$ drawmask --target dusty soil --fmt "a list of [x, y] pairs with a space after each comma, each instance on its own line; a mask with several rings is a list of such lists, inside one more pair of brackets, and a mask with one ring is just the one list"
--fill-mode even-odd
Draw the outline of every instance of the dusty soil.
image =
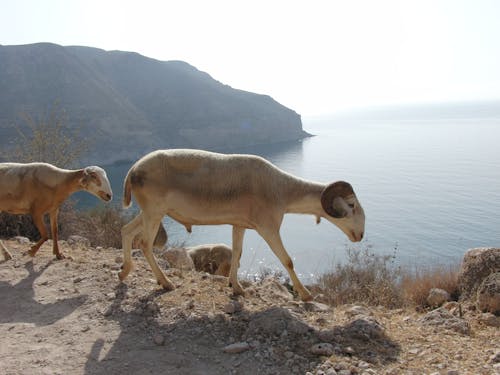
[[121, 264], [121, 250], [88, 248], [78, 244], [72, 247], [61, 240], [61, 250], [68, 258], [57, 262], [52, 255], [50, 242], [44, 245], [34, 259], [24, 254], [29, 245], [10, 240], [4, 242], [13, 254], [14, 259], [0, 263], [0, 374], [304, 374], [308, 372], [315, 374], [492, 374], [500, 372], [499, 366], [492, 357], [500, 350], [500, 329], [480, 324], [476, 312], [464, 308], [464, 318], [471, 326], [471, 333], [467, 335], [436, 326], [425, 326], [419, 320], [424, 314], [411, 309], [388, 310], [383, 308], [343, 306], [331, 308], [318, 303], [303, 303], [296, 300], [274, 280], [247, 284], [247, 296], [234, 299], [225, 278], [191, 271], [166, 270], [177, 287], [174, 291], [164, 292], [158, 287], [148, 266], [139, 251], [134, 252], [135, 269], [123, 284], [118, 281], [117, 273]]

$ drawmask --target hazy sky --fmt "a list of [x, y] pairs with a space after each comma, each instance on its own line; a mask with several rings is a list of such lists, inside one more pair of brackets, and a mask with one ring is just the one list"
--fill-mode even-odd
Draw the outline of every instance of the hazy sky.
[[278, 101], [304, 115], [323, 114], [350, 107], [408, 102], [489, 99], [500, 99], [500, 0], [443, 1], [439, 0], [391, 1], [384, 0], [302, 1], [253, 0], [249, 1], [189, 0], [168, 1], [86, 0], [0, 0], [0, 44], [6, 45], [49, 42], [65, 45], [83, 45], [112, 50], [134, 51], [159, 60], [184, 60], [222, 82], [236, 88], [270, 95]]

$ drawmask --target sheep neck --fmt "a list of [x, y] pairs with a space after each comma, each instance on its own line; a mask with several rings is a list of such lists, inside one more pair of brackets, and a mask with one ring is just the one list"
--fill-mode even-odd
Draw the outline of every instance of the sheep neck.
[[324, 189], [325, 185], [300, 179], [296, 179], [293, 183], [287, 183], [288, 197], [289, 197], [286, 203], [286, 213], [307, 214], [322, 216], [324, 212], [321, 205], [321, 195]]
[[65, 179], [65, 183], [57, 185], [57, 195], [59, 198], [58, 200], [62, 202], [69, 196], [78, 191], [84, 190], [80, 183], [80, 181], [83, 176], [83, 169], [79, 170], [63, 170], [66, 175]]

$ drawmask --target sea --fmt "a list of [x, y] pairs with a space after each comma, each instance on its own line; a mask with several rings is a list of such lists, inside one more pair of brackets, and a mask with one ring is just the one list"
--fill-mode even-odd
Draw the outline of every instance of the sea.
[[[286, 215], [281, 228], [281, 234], [285, 247], [292, 258], [299, 277], [305, 282], [313, 281], [320, 275], [345, 262], [349, 251], [367, 251], [374, 254], [390, 255], [395, 264], [410, 267], [423, 267], [459, 263], [468, 248], [488, 246], [500, 247], [500, 118], [475, 118], [406, 120], [344, 121], [325, 118], [303, 118], [304, 129], [315, 136], [294, 142], [245, 148], [235, 152], [260, 155], [286, 171], [300, 177], [326, 183], [344, 179], [351, 183], [365, 211], [366, 219], [365, 237], [362, 242], [354, 244], [336, 227], [324, 219], [317, 225], [314, 216], [290, 214]], [[252, 277], [269, 271], [285, 272], [283, 267], [262, 238], [254, 230], [246, 230], [239, 275]], [[226, 225], [218, 226], [194, 226], [191, 234], [182, 226], [166, 217], [164, 223], [169, 239], [169, 246], [188, 246], [212, 243], [231, 244], [231, 227]], [[116, 201], [121, 201], [123, 179], [134, 160], [105, 166], [113, 187]], [[100, 204], [97, 199], [81, 196], [87, 206]]]

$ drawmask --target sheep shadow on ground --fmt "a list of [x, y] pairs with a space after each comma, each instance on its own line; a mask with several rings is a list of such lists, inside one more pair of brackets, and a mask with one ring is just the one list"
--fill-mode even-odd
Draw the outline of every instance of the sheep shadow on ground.
[[[127, 286], [121, 283], [115, 290], [116, 297], [106, 313], [106, 319], [119, 324], [121, 331], [115, 340], [101, 338], [95, 341], [87, 357], [84, 374], [130, 373], [139, 374], [221, 374], [235, 372], [241, 374], [290, 374], [291, 368], [300, 373], [304, 373], [320, 363], [320, 359], [310, 352], [311, 345], [321, 342], [330, 342], [335, 347], [353, 346], [353, 352], [338, 352], [342, 357], [355, 355], [360, 359], [375, 364], [383, 364], [395, 361], [400, 351], [400, 346], [389, 338], [377, 325], [367, 320], [357, 319], [344, 326], [336, 326], [328, 330], [318, 330], [305, 323], [295, 314], [286, 308], [274, 306], [257, 312], [242, 311], [232, 315], [221, 313], [194, 316], [186, 306], [157, 306], [153, 300], [163, 291], [156, 291], [124, 304]], [[237, 354], [224, 353], [223, 348], [234, 342], [249, 342], [249, 350]], [[167, 320], [161, 312], [164, 307], [171, 311]]]
[[37, 271], [32, 260], [25, 263], [25, 268], [28, 273], [26, 277], [16, 284], [4, 281], [0, 281], [0, 299], [2, 306], [0, 310], [0, 323], [32, 323], [38, 326], [50, 325], [72, 313], [85, 302], [87, 296], [81, 296], [64, 299], [51, 303], [40, 303], [35, 298], [34, 283], [41, 274], [54, 263], [52, 260], [43, 265]]

